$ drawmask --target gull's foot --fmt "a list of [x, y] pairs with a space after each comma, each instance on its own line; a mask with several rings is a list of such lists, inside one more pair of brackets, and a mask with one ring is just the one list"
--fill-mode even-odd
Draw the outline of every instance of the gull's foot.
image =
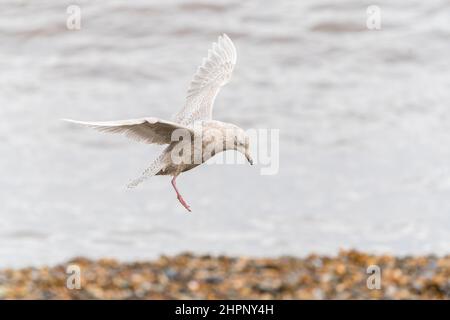
[[177, 198], [179, 201], [183, 206], [184, 207], [190, 212], [191, 212], [190, 206], [187, 204], [181, 195], [178, 195]]

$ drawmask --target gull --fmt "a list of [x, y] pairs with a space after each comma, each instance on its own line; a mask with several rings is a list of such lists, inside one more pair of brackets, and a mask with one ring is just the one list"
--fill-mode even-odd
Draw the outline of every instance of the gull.
[[244, 154], [250, 164], [254, 164], [249, 151], [249, 139], [243, 129], [233, 124], [219, 121], [212, 119], [212, 112], [215, 99], [222, 86], [228, 83], [236, 63], [237, 55], [236, 49], [232, 41], [227, 35], [223, 33], [213, 45], [206, 57], [198, 68], [189, 86], [184, 107], [170, 121], [152, 117], [114, 121], [93, 122], [79, 121], [67, 119], [62, 120], [90, 127], [102, 132], [125, 134], [129, 138], [149, 144], [167, 145], [160, 155], [155, 159], [139, 178], [132, 181], [128, 186], [131, 188], [135, 187], [151, 176], [160, 175], [168, 175], [173, 177], [171, 183], [181, 204], [190, 212], [190, 207], [183, 198], [176, 185], [176, 179], [181, 173], [192, 169], [203, 163], [220, 152], [228, 150], [234, 150]]

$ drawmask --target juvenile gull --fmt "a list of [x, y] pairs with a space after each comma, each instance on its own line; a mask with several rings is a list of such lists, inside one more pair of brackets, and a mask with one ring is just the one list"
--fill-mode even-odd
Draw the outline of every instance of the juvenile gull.
[[[171, 183], [177, 195], [178, 200], [187, 210], [192, 211], [179, 192], [176, 183], [176, 178], [180, 173], [190, 170], [203, 163], [216, 154], [226, 150], [235, 150], [244, 154], [249, 162], [254, 164], [249, 152], [249, 138], [242, 129], [233, 124], [212, 120], [212, 112], [214, 101], [221, 87], [229, 81], [236, 62], [237, 55], [235, 46], [227, 35], [223, 34], [208, 52], [208, 56], [203, 61], [191, 81], [183, 109], [175, 115], [172, 121], [151, 117], [127, 120], [100, 122], [88, 122], [63, 119], [63, 120], [83, 125], [105, 132], [122, 133], [131, 138], [149, 144], [168, 145], [143, 173], [140, 177], [130, 183], [128, 187], [135, 187], [149, 177], [156, 175], [169, 175], [173, 176]], [[200, 141], [199, 145], [194, 141]]]

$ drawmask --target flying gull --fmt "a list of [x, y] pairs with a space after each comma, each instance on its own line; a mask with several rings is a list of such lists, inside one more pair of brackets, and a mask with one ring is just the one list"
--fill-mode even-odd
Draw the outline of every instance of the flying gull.
[[100, 122], [88, 122], [63, 119], [63, 120], [87, 126], [103, 132], [121, 133], [133, 139], [149, 144], [168, 145], [143, 173], [140, 177], [130, 183], [128, 187], [134, 187], [150, 177], [156, 175], [168, 175], [173, 176], [171, 182], [179, 201], [187, 210], [192, 211], [179, 192], [176, 183], [176, 179], [181, 173], [192, 169], [205, 162], [210, 158], [220, 152], [228, 150], [235, 150], [244, 154], [250, 164], [254, 164], [249, 151], [249, 140], [243, 129], [233, 124], [212, 120], [212, 112], [214, 101], [221, 87], [225, 85], [230, 80], [236, 61], [237, 55], [235, 46], [227, 35], [223, 34], [208, 52], [208, 55], [197, 70], [191, 82], [188, 90], [185, 104], [181, 111], [176, 114], [172, 121], [151, 117], [136, 119]]

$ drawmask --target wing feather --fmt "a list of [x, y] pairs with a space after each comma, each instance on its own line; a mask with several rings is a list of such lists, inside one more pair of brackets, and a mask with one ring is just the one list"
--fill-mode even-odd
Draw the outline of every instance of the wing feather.
[[204, 58], [202, 63], [197, 70], [190, 84], [187, 94], [186, 102], [184, 107], [175, 117], [175, 122], [185, 125], [190, 125], [197, 120], [206, 120], [212, 118], [212, 110], [215, 99], [221, 87], [225, 85], [230, 80], [237, 58], [236, 48], [230, 38], [225, 33], [218, 38], [217, 43], [213, 43], [212, 48], [208, 50], [207, 58]]
[[139, 119], [134, 119], [114, 121], [98, 122], [89, 122], [66, 119], [62, 119], [62, 120], [90, 127], [102, 132], [117, 133], [123, 134], [132, 139], [135, 140], [150, 144], [171, 144], [171, 140], [172, 132], [178, 129], [188, 130], [190, 134], [193, 134], [192, 129], [174, 122], [162, 120], [157, 118], [143, 118]]

